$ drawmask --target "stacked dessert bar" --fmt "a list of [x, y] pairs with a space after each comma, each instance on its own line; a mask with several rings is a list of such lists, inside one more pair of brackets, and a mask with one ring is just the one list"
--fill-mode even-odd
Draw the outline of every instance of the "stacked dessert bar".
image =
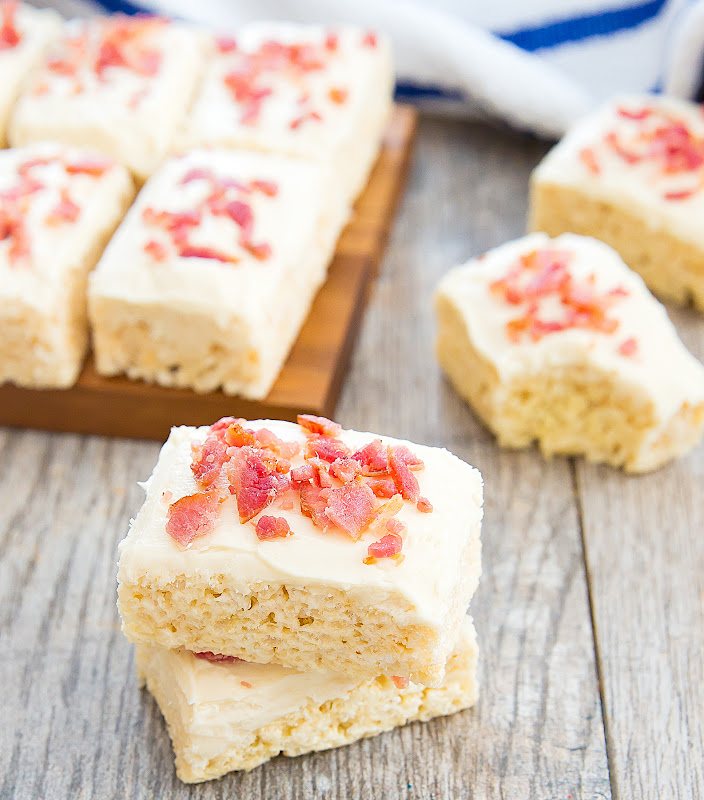
[[250, 769], [280, 753], [295, 755], [345, 744], [413, 720], [423, 720], [467, 708], [476, 701], [476, 635], [466, 611], [479, 579], [482, 482], [479, 472], [445, 450], [349, 430], [321, 417], [300, 416], [298, 424], [270, 420], [251, 422], [226, 418], [207, 428], [174, 427], [146, 486], [147, 498], [120, 547], [118, 604], [126, 637], [137, 644], [137, 669], [165, 715], [175, 749], [177, 773], [185, 782], [203, 781], [236, 769]]
[[[22, 165], [42, 148], [81, 147], [80, 161], [96, 162], [96, 172], [69, 173], [84, 203], [70, 220], [65, 202], [60, 226], [52, 217], [34, 218], [28, 230], [41, 240], [18, 268], [13, 242], [30, 206], [45, 207], [49, 192], [73, 197], [73, 188], [56, 184], [58, 172], [34, 164], [20, 188], [0, 189], [18, 222], [0, 220], [0, 340], [0, 380], [36, 387], [66, 387], [75, 382], [85, 355], [89, 320], [97, 371], [208, 392], [218, 389], [259, 400], [268, 394], [325, 278], [339, 236], [376, 158], [392, 103], [393, 73], [387, 41], [360, 28], [261, 23], [245, 26], [226, 37], [161, 18], [114, 15], [62, 23], [55, 14], [0, 0], [0, 129], [0, 140], [13, 146], [0, 160], [0, 184], [15, 182], [14, 164]], [[47, 271], [69, 286], [42, 303], [31, 298], [45, 290]], [[132, 181], [143, 187], [133, 208], [124, 216], [133, 197]], [[40, 366], [51, 355], [53, 369]]]

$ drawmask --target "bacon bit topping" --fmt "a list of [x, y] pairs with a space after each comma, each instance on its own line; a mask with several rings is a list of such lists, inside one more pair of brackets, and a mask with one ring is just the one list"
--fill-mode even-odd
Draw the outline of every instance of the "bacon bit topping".
[[322, 121], [322, 117], [321, 114], [315, 111], [310, 111], [298, 117], [293, 119], [289, 124], [290, 130], [296, 130], [300, 128], [305, 122], [309, 120], [314, 121]]
[[630, 357], [635, 355], [638, 349], [638, 344], [635, 338], [631, 337], [622, 342], [618, 349], [619, 354], [626, 357]]
[[70, 162], [66, 164], [65, 169], [67, 173], [72, 175], [79, 174], [84, 174], [99, 178], [115, 165], [114, 161], [106, 157], [87, 157], [75, 162]]
[[298, 414], [297, 421], [299, 425], [311, 433], [334, 437], [341, 433], [342, 429], [341, 425], [323, 417], [306, 414]]
[[403, 522], [396, 518], [392, 518], [387, 520], [385, 525], [386, 529], [393, 533], [401, 535], [406, 529], [406, 527]]
[[347, 89], [337, 87], [333, 87], [329, 89], [328, 95], [331, 101], [336, 104], [344, 104], [348, 97], [349, 93]]
[[157, 73], [161, 65], [162, 55], [159, 51], [144, 45], [144, 34], [152, 31], [155, 24], [164, 24], [165, 20], [158, 20], [154, 18], [133, 18], [117, 15], [103, 24], [103, 37], [98, 47], [93, 70], [101, 81], [106, 79], [105, 71], [111, 68], [116, 67], [130, 70], [140, 75], [150, 77]]
[[242, 523], [249, 521], [273, 501], [279, 493], [288, 488], [289, 484], [288, 480], [277, 472], [271, 458], [266, 456], [264, 452], [253, 447], [246, 446], [236, 449], [227, 466], [230, 493], [236, 497], [239, 516]]
[[327, 462], [331, 463], [339, 459], [346, 458], [349, 454], [349, 450], [344, 443], [335, 438], [320, 435], [319, 437], [309, 439], [306, 445], [306, 458], [319, 458]]
[[[623, 287], [617, 287], [605, 292], [597, 290], [595, 274], [579, 281], [569, 272], [568, 265], [573, 255], [565, 251], [544, 249], [535, 251], [523, 256], [511, 267], [506, 275], [490, 284], [490, 290], [512, 305], [528, 304], [525, 312], [507, 323], [507, 335], [512, 342], [517, 343], [526, 335], [533, 341], [538, 341], [546, 335], [574, 328], [585, 329], [603, 333], [613, 333], [619, 326], [619, 321], [609, 315], [610, 308], [628, 293]], [[546, 298], [552, 298], [558, 301], [563, 313], [560, 318], [544, 319], [540, 317], [540, 302]]]
[[286, 459], [290, 459], [296, 456], [300, 451], [300, 445], [295, 442], [287, 442], [275, 436], [272, 432], [264, 428], [254, 432], [254, 436], [259, 446], [270, 449], [280, 457]]
[[696, 179], [694, 185], [663, 192], [663, 199], [675, 201], [687, 199], [704, 188], [704, 137], [695, 135], [689, 128], [687, 123], [673, 114], [653, 107], [644, 106], [636, 109], [617, 108], [618, 115], [634, 124], [632, 135], [620, 136], [614, 131], [609, 131], [604, 137], [605, 144], [628, 164], [648, 163], [655, 166], [662, 177], [689, 175], [695, 174]]
[[602, 172], [593, 149], [589, 148], [583, 148], [579, 153], [580, 160], [584, 163], [587, 168], [593, 175], [598, 175]]
[[8, 0], [0, 5], [0, 50], [10, 49], [15, 47], [21, 41], [21, 35], [17, 29], [16, 24], [16, 15], [18, 4], [15, 0]]
[[237, 48], [237, 43], [235, 39], [231, 37], [221, 36], [215, 38], [216, 46], [219, 52], [224, 54], [234, 52]]
[[368, 557], [376, 559], [387, 558], [395, 556], [402, 552], [403, 540], [399, 534], [391, 532], [385, 535], [378, 541], [371, 543], [368, 548]]
[[214, 653], [209, 651], [202, 652], [193, 652], [192, 654], [197, 658], [206, 660], [213, 663], [232, 663], [241, 661], [243, 660], [237, 657]]
[[[329, 33], [321, 43], [298, 43], [288, 44], [271, 40], [263, 42], [255, 51], [246, 52], [236, 47], [231, 50], [220, 50], [228, 55], [228, 71], [222, 80], [240, 111], [239, 124], [252, 125], [258, 121], [265, 101], [273, 94], [272, 78], [286, 78], [297, 90], [304, 84], [307, 73], [324, 69], [338, 46], [337, 34]], [[289, 124], [295, 129], [306, 120], [319, 118], [317, 112], [309, 108], [303, 116], [294, 120]], [[305, 98], [304, 105], [308, 103], [308, 94], [305, 90], [301, 93]]]
[[[178, 212], [158, 211], [150, 207], [145, 208], [141, 215], [146, 224], [159, 226], [169, 233], [179, 256], [183, 258], [198, 258], [215, 260], [222, 263], [235, 264], [241, 260], [238, 256], [207, 246], [193, 245], [190, 240], [191, 229], [199, 225], [205, 213], [228, 218], [237, 225], [239, 246], [258, 260], [266, 260], [272, 255], [269, 243], [255, 243], [251, 241], [254, 225], [254, 215], [250, 205], [240, 198], [254, 191], [259, 191], [268, 196], [274, 196], [278, 189], [277, 185], [267, 181], [254, 180], [246, 184], [229, 179], [219, 179], [209, 168], [195, 167], [186, 172], [179, 182], [182, 186], [199, 180], [209, 184], [207, 194], [190, 210]], [[231, 192], [236, 192], [239, 197], [233, 198]]]
[[155, 240], [149, 240], [144, 246], [145, 252], [153, 259], [158, 262], [162, 262], [166, 260], [167, 256], [167, 250], [164, 245]]
[[389, 446], [387, 450], [388, 457], [389, 469], [391, 476], [398, 491], [405, 500], [417, 501], [419, 497], [419, 486], [418, 481], [406, 462], [405, 457], [401, 447], [393, 447]]
[[80, 215], [81, 211], [80, 206], [75, 203], [71, 198], [67, 189], [63, 187], [60, 191], [60, 200], [46, 218], [46, 223], [51, 226], [61, 224], [65, 222], [71, 223], [76, 221]]
[[223, 430], [211, 430], [202, 445], [194, 445], [192, 449], [193, 454], [191, 469], [196, 482], [202, 487], [206, 488], [211, 486], [217, 479], [227, 459], [227, 437]]
[[346, 484], [339, 488], [330, 488], [327, 499], [326, 514], [332, 523], [349, 534], [356, 542], [374, 518], [375, 496], [369, 487], [361, 481]]
[[377, 498], [392, 498], [396, 493], [396, 487], [393, 480], [389, 478], [385, 478], [381, 479], [370, 479], [367, 483]]
[[168, 520], [166, 526], [166, 531], [175, 541], [184, 546], [188, 546], [195, 538], [205, 535], [213, 530], [220, 499], [217, 491], [209, 491], [183, 497], [170, 505], [168, 511]]
[[253, 688], [252, 684], [246, 681], [240, 681], [240, 684], [245, 688], [249, 689]]
[[352, 458], [359, 461], [363, 467], [364, 474], [380, 474], [388, 472], [388, 464], [387, 451], [380, 439], [376, 439], [353, 454]]
[[351, 458], [343, 457], [339, 457], [331, 463], [330, 470], [333, 476], [343, 483], [348, 483], [356, 478], [362, 471], [359, 462]]
[[433, 506], [426, 497], [419, 497], [417, 504], [417, 510], [423, 513], [431, 513], [433, 510]]
[[280, 517], [268, 516], [262, 515], [256, 523], [256, 535], [261, 540], [268, 540], [290, 536], [292, 532], [286, 519]]
[[407, 688], [411, 680], [407, 677], [391, 676], [391, 679], [395, 685], [397, 689], [402, 689]]
[[329, 527], [331, 523], [326, 513], [328, 489], [322, 489], [310, 483], [302, 483], [299, 488], [301, 513], [305, 516], [310, 517], [315, 525], [325, 531]]
[[376, 33], [372, 31], [367, 31], [363, 37], [362, 41], [362, 45], [368, 47], [375, 48], [378, 44], [378, 39]]

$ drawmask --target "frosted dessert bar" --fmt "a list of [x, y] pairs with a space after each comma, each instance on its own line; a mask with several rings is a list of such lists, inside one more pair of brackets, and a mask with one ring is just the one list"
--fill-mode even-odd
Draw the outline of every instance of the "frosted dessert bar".
[[610, 463], [635, 473], [650, 470], [691, 449], [699, 441], [704, 423], [704, 366], [685, 349], [664, 308], [648, 291], [639, 275], [628, 269], [615, 251], [596, 239], [566, 233], [552, 240], [546, 234], [535, 233], [497, 248], [446, 274], [435, 293], [438, 324], [437, 355], [447, 376], [506, 447], [524, 447], [536, 440], [544, 453], [584, 454], [590, 460]]
[[137, 645], [137, 671], [157, 701], [166, 720], [176, 755], [176, 771], [182, 781], [192, 783], [217, 778], [233, 770], [250, 770], [281, 753], [290, 757], [344, 745], [416, 720], [424, 721], [468, 708], [476, 703], [476, 637], [470, 618], [465, 618], [458, 641], [448, 662], [443, 682], [436, 688], [427, 688], [392, 676], [362, 680], [327, 673], [300, 672], [274, 665], [252, 664], [207, 653], [196, 654], [147, 644]]
[[171, 147], [176, 130], [189, 105], [204, 62], [206, 47], [202, 34], [184, 26], [161, 18], [115, 16], [75, 21], [66, 24], [62, 38], [51, 48], [23, 91], [10, 121], [9, 140], [14, 147], [39, 140], [56, 140], [100, 150], [129, 168], [140, 181], [145, 180], [163, 161]]
[[0, 91], [0, 147], [6, 147], [8, 121], [15, 102], [26, 79], [33, 67], [38, 64], [50, 43], [59, 37], [61, 30], [61, 18], [51, 10], [39, 10], [14, 0], [0, 0]]
[[246, 152], [198, 150], [167, 162], [146, 184], [91, 277], [89, 305], [97, 370], [104, 375], [125, 373], [130, 377], [207, 392], [218, 389], [258, 399], [267, 396], [308, 312], [316, 292], [324, 280], [336, 242], [349, 211], [336, 189], [330, 172], [310, 162]]
[[148, 483], [146, 500], [120, 547], [118, 604], [125, 634], [131, 641], [239, 657], [247, 661], [357, 676], [394, 675], [428, 685], [439, 685], [480, 572], [480, 527], [482, 515], [482, 482], [479, 472], [445, 450], [346, 429], [322, 418], [301, 416], [299, 424], [270, 420], [251, 422], [226, 418], [208, 428], [174, 427]]
[[132, 179], [126, 170], [101, 154], [52, 143], [42, 143], [23, 148], [0, 151], [0, 383], [8, 381], [27, 387], [67, 387], [75, 382], [87, 348], [86, 289], [87, 277], [134, 195]]
[[615, 248], [630, 267], [640, 273], [652, 291], [664, 299], [682, 303], [693, 301], [698, 310], [704, 310], [704, 138], [704, 113], [701, 106], [664, 96], [633, 96], [619, 99], [578, 123], [544, 159], [534, 172], [531, 185], [530, 229], [544, 231], [553, 236], [569, 231], [598, 238]]
[[376, 157], [391, 108], [394, 80], [389, 46], [385, 39], [369, 31], [347, 26], [327, 28], [286, 23], [264, 22], [246, 25], [238, 31], [235, 38], [218, 38], [215, 43], [215, 55], [210, 62], [191, 113], [185, 123], [177, 146], [183, 150], [199, 146], [212, 146], [244, 148], [327, 161], [331, 164], [346, 197], [352, 201], [364, 185]]

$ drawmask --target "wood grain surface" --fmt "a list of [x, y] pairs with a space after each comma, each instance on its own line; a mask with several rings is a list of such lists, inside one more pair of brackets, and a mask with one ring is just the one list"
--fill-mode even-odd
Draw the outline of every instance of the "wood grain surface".
[[0, 385], [0, 424], [60, 431], [164, 440], [174, 424], [203, 425], [228, 414], [252, 419], [273, 417], [294, 420], [301, 411], [328, 416], [333, 415], [367, 296], [369, 283], [376, 275], [400, 195], [403, 190], [417, 123], [417, 111], [409, 105], [395, 106], [374, 169], [339, 240], [325, 283], [319, 290], [303, 326], [269, 395], [260, 402], [225, 394], [221, 391], [200, 394], [190, 389], [168, 388], [121, 376], [107, 377], [100, 375], [89, 357], [75, 386], [68, 389], [29, 389], [8, 384]]
[[[530, 139], [475, 124], [423, 120], [409, 187], [365, 316], [336, 416], [346, 426], [404, 436], [428, 444], [446, 446], [481, 469], [485, 480], [484, 575], [471, 609], [481, 642], [481, 698], [476, 708], [445, 719], [410, 726], [345, 748], [294, 759], [280, 758], [250, 773], [188, 788], [176, 780], [169, 738], [154, 701], [136, 686], [132, 648], [121, 636], [115, 609], [116, 547], [143, 498], [135, 482], [148, 476], [159, 451], [156, 443], [29, 431], [0, 430], [0, 645], [3, 655], [0, 689], [0, 798], [75, 798], [297, 800], [447, 799], [558, 800], [693, 798], [704, 796], [704, 538], [700, 486], [704, 477], [704, 449], [653, 475], [639, 478], [561, 458], [545, 463], [536, 452], [503, 452], [443, 379], [432, 355], [433, 321], [429, 294], [440, 276], [456, 262], [523, 232], [528, 174], [547, 147]], [[674, 317], [687, 344], [704, 357], [704, 318], [680, 311]]]

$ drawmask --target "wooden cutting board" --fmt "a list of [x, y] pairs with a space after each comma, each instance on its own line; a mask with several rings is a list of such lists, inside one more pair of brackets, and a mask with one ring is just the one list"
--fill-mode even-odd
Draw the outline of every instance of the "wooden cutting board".
[[308, 317], [270, 394], [261, 402], [215, 392], [203, 395], [187, 389], [167, 388], [122, 377], [106, 378], [97, 373], [90, 356], [75, 386], [62, 390], [40, 390], [21, 388], [8, 384], [0, 386], [0, 424], [72, 432], [164, 440], [173, 424], [206, 425], [223, 416], [293, 419], [302, 411], [332, 417], [359, 326], [370, 282], [375, 277], [402, 190], [411, 154], [418, 114], [411, 106], [395, 106], [377, 163], [340, 239], [326, 281], [316, 297]]

